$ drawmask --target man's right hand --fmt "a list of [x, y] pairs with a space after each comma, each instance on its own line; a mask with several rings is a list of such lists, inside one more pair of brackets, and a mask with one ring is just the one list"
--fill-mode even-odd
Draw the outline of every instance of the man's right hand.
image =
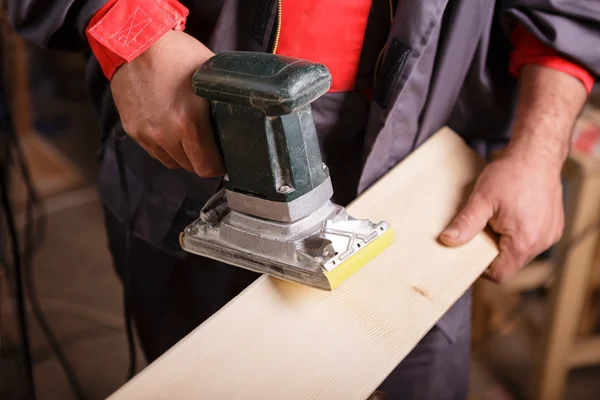
[[210, 123], [208, 101], [197, 96], [192, 90], [192, 76], [196, 69], [214, 54], [200, 42], [188, 34], [178, 31], [169, 31], [148, 49], [132, 61], [121, 66], [114, 75], [111, 84], [113, 96], [125, 132], [138, 143], [152, 156], [170, 168], [183, 168], [202, 177], [222, 176], [224, 172], [223, 163], [215, 142]]

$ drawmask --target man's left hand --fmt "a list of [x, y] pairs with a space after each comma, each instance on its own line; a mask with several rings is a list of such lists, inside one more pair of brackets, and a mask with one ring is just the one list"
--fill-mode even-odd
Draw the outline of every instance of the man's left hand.
[[509, 278], [534, 258], [557, 242], [562, 235], [564, 224], [564, 213], [562, 195], [561, 171], [568, 154], [574, 124], [587, 98], [587, 89], [579, 79], [561, 71], [529, 63], [521, 68], [520, 75], [519, 99], [512, 131], [512, 137], [502, 156], [488, 165], [480, 175], [468, 202], [439, 237], [440, 241], [447, 246], [459, 246], [467, 243], [488, 225], [499, 235], [499, 254], [489, 267], [486, 276], [493, 281], [502, 282]]
[[496, 282], [505, 281], [535, 257], [556, 243], [561, 237], [564, 225], [564, 215], [560, 174], [561, 164], [549, 158], [530, 152], [527, 154], [507, 154], [492, 162], [483, 170], [467, 203], [441, 235], [440, 240], [447, 246], [459, 246], [468, 242], [488, 225], [499, 235], [499, 254], [489, 267], [486, 276]]

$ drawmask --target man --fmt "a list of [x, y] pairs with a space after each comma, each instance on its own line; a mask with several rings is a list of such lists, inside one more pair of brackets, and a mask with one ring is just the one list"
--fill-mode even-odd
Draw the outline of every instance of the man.
[[[134, 217], [131, 270], [133, 316], [147, 358], [156, 358], [255, 279], [256, 274], [183, 253], [177, 245], [177, 233], [197, 215], [203, 203], [214, 193], [224, 169], [213, 142], [206, 102], [193, 95], [190, 84], [192, 72], [214, 53], [230, 50], [270, 51], [326, 63], [332, 73], [332, 89], [312, 105], [324, 160], [331, 170], [336, 202], [345, 205], [444, 125], [450, 126], [481, 151], [510, 137], [506, 153], [483, 171], [465, 208], [439, 237], [449, 247], [464, 244], [488, 224], [500, 235], [500, 253], [490, 266], [487, 274], [493, 281], [502, 281], [559, 239], [563, 227], [560, 170], [567, 155], [571, 128], [600, 70], [600, 3], [595, 0], [562, 1], [540, 0], [402, 0], [398, 1], [270, 0], [58, 0], [9, 0], [14, 24], [24, 37], [51, 49], [92, 51], [88, 71], [89, 93], [101, 117], [104, 136], [99, 187], [105, 208], [109, 243], [118, 272], [125, 271], [124, 221], [127, 209], [119, 183], [114, 138], [127, 134], [122, 143]], [[465, 293], [379, 388], [391, 399], [466, 399], [469, 356], [470, 322], [470, 293]]]

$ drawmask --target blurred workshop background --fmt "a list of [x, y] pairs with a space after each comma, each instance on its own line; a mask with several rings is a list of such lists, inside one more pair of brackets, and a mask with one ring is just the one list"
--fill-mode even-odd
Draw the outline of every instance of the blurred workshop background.
[[[10, 205], [15, 219], [9, 221], [4, 210], [0, 215], [0, 399], [23, 399], [27, 380], [26, 346], [19, 332], [19, 295], [25, 298], [21, 305], [29, 326], [29, 345], [38, 400], [74, 399], [78, 390], [88, 399], [104, 399], [125, 382], [129, 363], [129, 352], [124, 332], [121, 287], [113, 271], [104, 233], [102, 215], [94, 185], [96, 177], [96, 154], [99, 141], [98, 122], [87, 101], [83, 85], [84, 63], [80, 55], [45, 52], [20, 40], [12, 31], [8, 23], [3, 23], [1, 34], [2, 88], [0, 141], [3, 206]], [[565, 167], [565, 189], [567, 225], [563, 242], [524, 269], [516, 278], [501, 286], [482, 281], [476, 282], [474, 300], [471, 400], [544, 399], [547, 393], [564, 391], [564, 399], [600, 399], [600, 252], [600, 109], [600, 96], [597, 89], [575, 129], [571, 155]], [[13, 247], [12, 227], [19, 240], [20, 249], [17, 260]], [[20, 277], [25, 289], [21, 294], [14, 283]], [[145, 366], [138, 350], [138, 370]]]

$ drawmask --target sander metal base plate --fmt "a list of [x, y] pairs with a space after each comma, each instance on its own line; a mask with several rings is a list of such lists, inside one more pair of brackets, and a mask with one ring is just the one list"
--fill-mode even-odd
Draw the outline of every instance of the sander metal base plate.
[[[188, 252], [224, 262], [228, 264], [326, 290], [332, 290], [391, 244], [394, 239], [393, 229], [385, 222], [376, 223], [366, 220], [355, 219], [347, 214], [345, 209], [328, 201], [321, 208], [300, 220], [288, 223], [268, 220], [233, 211], [226, 207], [225, 196], [219, 201], [210, 201], [200, 217], [188, 226], [180, 236], [181, 247]], [[217, 212], [210, 212], [220, 208]]]

